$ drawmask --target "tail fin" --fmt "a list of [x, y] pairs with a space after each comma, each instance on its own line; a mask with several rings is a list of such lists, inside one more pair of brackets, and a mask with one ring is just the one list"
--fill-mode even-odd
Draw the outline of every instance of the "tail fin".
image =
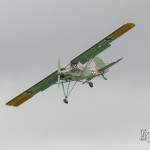
[[[105, 62], [100, 58], [99, 57], [95, 57], [93, 60], [95, 65], [95, 70], [98, 70], [96, 71], [100, 70], [106, 66]], [[106, 72], [104, 73], [108, 72], [108, 70], [107, 68], [104, 72]]]
[[95, 57], [93, 60], [95, 65], [95, 69], [98, 70], [106, 66], [105, 65], [105, 64], [103, 60], [98, 57]]

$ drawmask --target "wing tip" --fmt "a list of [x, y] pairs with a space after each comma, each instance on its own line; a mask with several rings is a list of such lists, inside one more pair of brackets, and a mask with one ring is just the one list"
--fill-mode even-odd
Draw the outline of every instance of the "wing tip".
[[125, 33], [127, 32], [134, 27], [135, 27], [135, 24], [133, 23], [127, 23], [123, 25], [119, 28], [109, 35], [110, 36], [111, 36], [115, 39], [119, 37]]
[[122, 26], [124, 26], [129, 29], [133, 28], [134, 26], [135, 28], [135, 23], [127, 23]]
[[23, 95], [18, 96], [5, 104], [8, 106], [10, 106], [17, 107], [28, 100], [33, 97], [33, 95], [28, 93], [24, 93]]

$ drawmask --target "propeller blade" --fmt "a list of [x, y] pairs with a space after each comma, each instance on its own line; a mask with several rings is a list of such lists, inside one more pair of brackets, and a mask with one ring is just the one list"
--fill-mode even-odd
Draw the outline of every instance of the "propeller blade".
[[60, 86], [60, 80], [61, 68], [60, 59], [58, 59], [58, 89]]
[[61, 68], [60, 59], [58, 59], [58, 73], [61, 73]]

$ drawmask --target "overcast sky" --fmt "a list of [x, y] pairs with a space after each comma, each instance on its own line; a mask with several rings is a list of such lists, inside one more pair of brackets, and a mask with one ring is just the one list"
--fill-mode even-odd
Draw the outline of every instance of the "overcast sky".
[[[0, 86], [0, 149], [7, 150], [91, 150], [134, 150], [149, 149], [150, 145], [148, 143], [139, 141], [140, 128], [145, 128], [150, 129], [150, 121], [149, 117], [150, 111], [150, 41], [150, 23], [149, 19], [150, 13], [150, 0], [69, 0], [0, 0]], [[128, 22], [136, 23], [136, 27], [120, 38], [113, 42], [111, 47], [101, 54], [99, 56], [107, 62], [110, 62], [124, 56], [123, 61], [111, 68], [110, 72], [106, 76], [109, 81], [104, 81], [101, 77], [94, 80], [94, 88], [90, 88], [86, 85], [80, 85], [72, 94], [69, 100], [69, 105], [64, 105], [62, 92], [56, 85], [33, 97], [32, 100], [17, 108], [5, 106], [6, 102], [24, 90], [37, 82], [54, 71], [57, 67], [58, 57], [63, 65], [67, 64], [71, 59], [91, 46], [122, 25]]]

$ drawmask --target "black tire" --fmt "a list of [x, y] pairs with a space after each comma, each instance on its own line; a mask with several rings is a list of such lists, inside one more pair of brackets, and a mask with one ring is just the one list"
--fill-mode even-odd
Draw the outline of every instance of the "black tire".
[[94, 86], [92, 82], [89, 82], [89, 86], [92, 88]]
[[68, 104], [68, 100], [66, 99], [63, 100], [65, 104]]

